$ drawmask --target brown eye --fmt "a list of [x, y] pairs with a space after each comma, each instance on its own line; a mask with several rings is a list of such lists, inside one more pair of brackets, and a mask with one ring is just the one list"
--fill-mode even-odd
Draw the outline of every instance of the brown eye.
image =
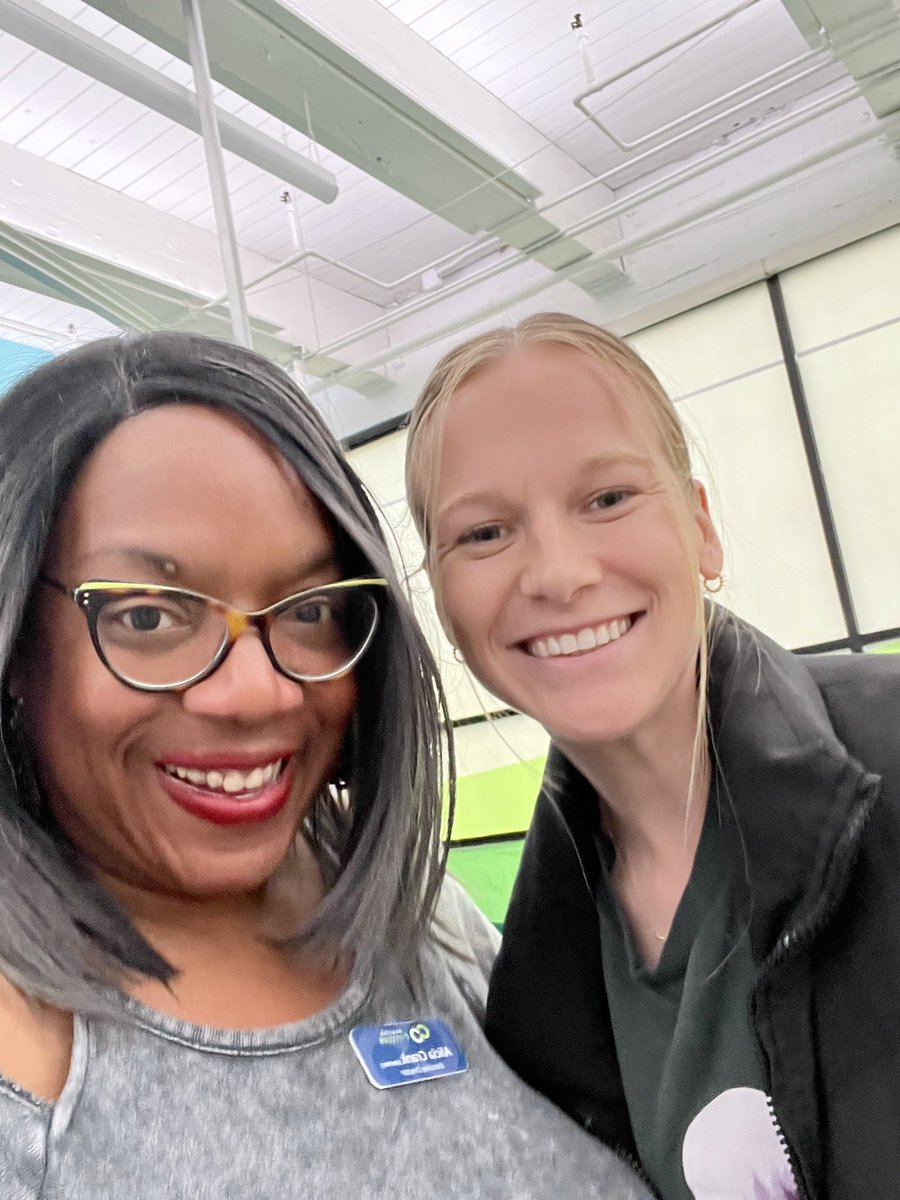
[[502, 527], [498, 524], [478, 526], [464, 534], [460, 539], [461, 544], [484, 544], [497, 540], [503, 533]]
[[285, 614], [290, 620], [299, 623], [314, 625], [322, 624], [332, 619], [334, 615], [332, 604], [327, 598], [319, 597], [301, 602], [289, 609]]
[[632, 493], [624, 489], [613, 489], [599, 494], [592, 499], [589, 506], [601, 510], [613, 508], [630, 497]]
[[151, 632], [165, 626], [166, 616], [160, 609], [149, 606], [140, 606], [131, 609], [122, 614], [121, 619], [128, 627], [136, 632]]
[[200, 615], [196, 605], [190, 606], [180, 604], [174, 599], [158, 600], [145, 596], [113, 600], [104, 606], [100, 616], [100, 627], [102, 636], [117, 639], [156, 635], [173, 635], [181, 631], [188, 631], [196, 627]]

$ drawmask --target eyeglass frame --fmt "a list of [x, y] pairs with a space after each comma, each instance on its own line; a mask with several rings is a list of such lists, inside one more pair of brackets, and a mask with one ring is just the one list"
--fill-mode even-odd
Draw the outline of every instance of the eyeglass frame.
[[[327, 682], [348, 675], [367, 651], [375, 636], [380, 618], [377, 602], [372, 627], [359, 650], [339, 670], [322, 675], [308, 676], [291, 672], [280, 664], [271, 646], [269, 628], [277, 614], [306, 596], [313, 596], [327, 590], [374, 587], [389, 588], [389, 580], [379, 577], [360, 577], [332, 582], [303, 590], [260, 610], [241, 610], [202, 592], [166, 585], [105, 580], [88, 580], [72, 589], [43, 572], [38, 579], [72, 600], [85, 615], [93, 647], [103, 665], [120, 683], [139, 691], [156, 693], [184, 691], [209, 677], [224, 661], [238, 639], [250, 628], [256, 628], [270, 663], [279, 674], [297, 683]], [[145, 593], [151, 596], [178, 595], [201, 601], [223, 614], [225, 621], [225, 636], [209, 665], [189, 679], [172, 684], [144, 684], [123, 675], [112, 666], [103, 648], [98, 629], [99, 614], [109, 600], [132, 592]]]

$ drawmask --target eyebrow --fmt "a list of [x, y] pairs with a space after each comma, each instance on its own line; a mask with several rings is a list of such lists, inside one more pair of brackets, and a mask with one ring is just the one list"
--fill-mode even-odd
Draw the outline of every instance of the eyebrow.
[[167, 579], [178, 579], [184, 570], [177, 560], [170, 555], [160, 553], [147, 548], [134, 545], [111, 545], [102, 547], [81, 556], [77, 559], [77, 563], [90, 564], [94, 559], [114, 557], [129, 559]]
[[[600, 469], [621, 466], [634, 466], [642, 468], [652, 468], [652, 460], [647, 456], [613, 452], [593, 456], [579, 463], [574, 473], [576, 478], [590, 474]], [[507, 499], [498, 492], [491, 490], [469, 491], [455, 499], [445, 507], [438, 509], [437, 521], [445, 520], [459, 509], [480, 505], [491, 507], [505, 504]]]
[[[182, 581], [186, 573], [186, 567], [170, 554], [161, 553], [148, 548], [135, 545], [112, 545], [99, 548], [79, 557], [77, 564], [88, 564], [96, 559], [114, 556], [130, 560], [143, 567], [148, 568], [158, 576], [168, 581]], [[307, 559], [298, 563], [296, 572], [291, 572], [292, 576], [301, 579], [337, 565], [337, 559], [333, 548], [329, 547]]]
[[636, 454], [611, 452], [610, 453], [593, 456], [580, 463], [577, 469], [577, 473], [586, 474], [594, 470], [623, 465], [643, 467], [652, 467], [652, 461], [649, 456]]

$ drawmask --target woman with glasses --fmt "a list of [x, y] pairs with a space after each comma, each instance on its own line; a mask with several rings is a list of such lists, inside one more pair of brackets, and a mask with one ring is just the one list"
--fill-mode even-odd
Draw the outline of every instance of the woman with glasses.
[[202, 338], [153, 334], [90, 344], [36, 370], [0, 402], [0, 665], [3, 677], [0, 782], [0, 1178], [4, 1200], [106, 1200], [111, 1196], [240, 1198], [603, 1197], [628, 1199], [646, 1195], [625, 1166], [517, 1080], [488, 1047], [477, 1025], [494, 945], [491, 930], [456, 888], [441, 887], [440, 690], [433, 663], [399, 589], [373, 508], [320, 418], [283, 372], [248, 351]]

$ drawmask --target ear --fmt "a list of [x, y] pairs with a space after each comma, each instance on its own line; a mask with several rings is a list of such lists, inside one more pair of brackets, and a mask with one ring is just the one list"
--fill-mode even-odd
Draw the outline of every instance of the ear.
[[710, 514], [709, 501], [705, 488], [698, 480], [692, 480], [696, 503], [694, 518], [699, 532], [698, 563], [700, 572], [704, 579], [711, 580], [720, 575], [724, 564], [724, 552]]

